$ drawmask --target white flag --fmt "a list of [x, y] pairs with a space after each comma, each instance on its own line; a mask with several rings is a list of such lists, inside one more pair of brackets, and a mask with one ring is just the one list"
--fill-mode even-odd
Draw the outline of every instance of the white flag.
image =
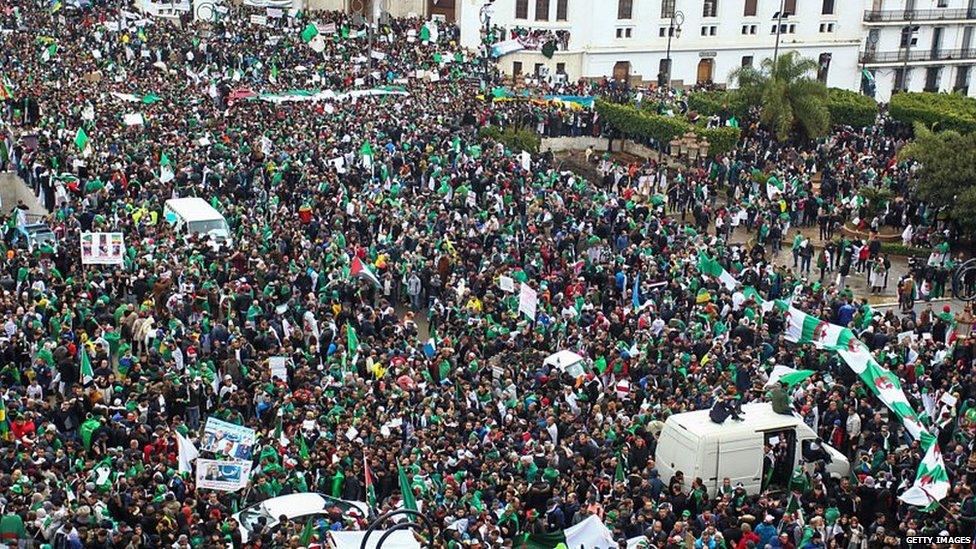
[[178, 468], [179, 472], [192, 472], [192, 467], [191, 462], [198, 458], [199, 453], [192, 441], [184, 436], [180, 433], [176, 431], [176, 435], [178, 446]]

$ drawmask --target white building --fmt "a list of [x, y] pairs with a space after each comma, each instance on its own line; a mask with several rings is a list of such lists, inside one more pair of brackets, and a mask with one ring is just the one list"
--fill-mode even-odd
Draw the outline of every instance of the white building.
[[[866, 70], [873, 78], [879, 100], [887, 100], [893, 91], [954, 91], [976, 96], [976, 87], [972, 84], [976, 53], [973, 34], [976, 27], [976, 0], [865, 0], [866, 8], [863, 15], [865, 34], [861, 60]], [[867, 84], [868, 77], [862, 81], [862, 86]]]
[[[500, 57], [496, 63], [505, 74], [564, 73], [570, 78], [611, 76], [644, 82], [655, 81], [667, 65], [667, 50], [672, 20], [676, 28], [671, 39], [672, 84], [678, 86], [710, 81], [720, 85], [727, 84], [730, 71], [745, 64], [758, 65], [763, 59], [773, 57], [777, 39], [777, 23], [782, 8], [779, 52], [796, 50], [806, 57], [820, 60], [822, 68], [820, 76], [830, 86], [857, 90], [860, 81], [859, 52], [863, 38], [863, 0], [493, 0], [491, 23], [505, 28], [507, 35], [515, 28], [528, 29], [533, 33], [562, 31], [560, 46], [550, 60], [538, 51], [521, 51]], [[478, 47], [483, 27], [479, 13], [487, 0], [456, 0], [462, 43], [469, 48]]]
[[412, 15], [424, 17], [441, 16], [450, 22], [454, 21], [455, 7], [461, 0], [305, 0], [309, 9], [314, 10], [323, 10], [342, 11], [350, 13], [362, 13], [372, 20], [378, 19], [380, 12], [386, 12], [395, 17], [404, 17]]

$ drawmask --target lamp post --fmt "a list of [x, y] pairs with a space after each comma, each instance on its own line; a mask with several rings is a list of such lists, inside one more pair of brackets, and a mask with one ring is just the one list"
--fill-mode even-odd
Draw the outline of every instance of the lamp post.
[[666, 67], [659, 76], [659, 86], [664, 87], [666, 92], [670, 88], [672, 59], [671, 61], [671, 50], [672, 38], [676, 35], [680, 39], [681, 27], [684, 21], [684, 14], [679, 10], [672, 12], [668, 29], [668, 37], [666, 59]]

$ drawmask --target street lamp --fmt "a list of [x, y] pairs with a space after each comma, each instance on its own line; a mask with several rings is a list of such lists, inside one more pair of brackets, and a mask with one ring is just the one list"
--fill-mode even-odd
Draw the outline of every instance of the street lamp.
[[680, 38], [681, 28], [684, 21], [684, 14], [679, 10], [677, 11], [672, 11], [668, 29], [668, 36], [666, 60], [666, 67], [659, 76], [659, 86], [664, 87], [666, 92], [670, 86], [671, 76], [671, 48], [672, 38], [676, 37]]

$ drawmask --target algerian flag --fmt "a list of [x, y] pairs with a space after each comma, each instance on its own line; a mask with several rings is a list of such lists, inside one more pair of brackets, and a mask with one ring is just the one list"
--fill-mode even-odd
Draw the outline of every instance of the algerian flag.
[[173, 180], [175, 177], [171, 162], [166, 153], [162, 152], [160, 159], [160, 168], [159, 179], [161, 183], [166, 183]]
[[93, 369], [85, 346], [83, 343], [80, 348], [80, 370], [82, 385], [87, 385], [93, 380], [94, 376]]
[[769, 177], [767, 181], [767, 194], [768, 198], [772, 200], [778, 195], [782, 194], [784, 190], [784, 184], [774, 175]]
[[778, 383], [785, 383], [791, 387], [800, 383], [814, 374], [814, 370], [798, 370], [782, 365], [777, 365], [773, 369], [765, 386], [767, 387], [772, 386]]
[[785, 334], [786, 340], [796, 343], [819, 343], [821, 339], [825, 338], [827, 329], [829, 323], [823, 321], [796, 308], [791, 306], [785, 314], [787, 323]]
[[192, 467], [191, 462], [199, 457], [199, 453], [197, 449], [190, 439], [186, 437], [177, 431], [176, 434], [178, 449], [178, 470], [181, 472], [192, 472]]
[[541, 534], [524, 534], [524, 545], [516, 543], [516, 546], [528, 549], [554, 549], [581, 548], [612, 549], [617, 547], [618, 545], [611, 532], [597, 516], [591, 515], [585, 520], [565, 530]]
[[318, 28], [314, 24], [310, 22], [304, 29], [301, 33], [301, 39], [306, 43], [310, 43], [314, 38], [320, 34]]
[[854, 352], [843, 350], [838, 350], [838, 354], [859, 377], [864, 384], [891, 410], [902, 420], [910, 434], [917, 439], [921, 437], [923, 430], [918, 422], [918, 416], [909, 403], [902, 389], [898, 377], [877, 363], [869, 351], [865, 348]]
[[944, 461], [935, 436], [927, 432], [922, 432], [921, 437], [922, 446], [927, 448], [925, 455], [919, 466], [914, 484], [899, 496], [900, 500], [911, 505], [926, 507], [932, 505], [946, 497], [950, 488], [949, 480]]
[[398, 465], [398, 478], [399, 488], [401, 492], [402, 508], [414, 511], [419, 511], [415, 495], [411, 484], [402, 466]]
[[716, 278], [729, 290], [734, 290], [738, 283], [734, 277], [730, 274], [719, 264], [717, 260], [710, 258], [701, 250], [698, 257], [698, 270], [703, 274]]
[[272, 64], [270, 71], [269, 77], [269, 81], [273, 84], [277, 84], [278, 80], [279, 69], [276, 64]]
[[76, 134], [75, 141], [76, 146], [80, 152], [85, 152], [89, 144], [90, 140], [83, 127], [79, 127]]
[[42, 61], [46, 62], [56, 55], [58, 50], [58, 47], [56, 43], [51, 43], [46, 47], [42, 53]]

